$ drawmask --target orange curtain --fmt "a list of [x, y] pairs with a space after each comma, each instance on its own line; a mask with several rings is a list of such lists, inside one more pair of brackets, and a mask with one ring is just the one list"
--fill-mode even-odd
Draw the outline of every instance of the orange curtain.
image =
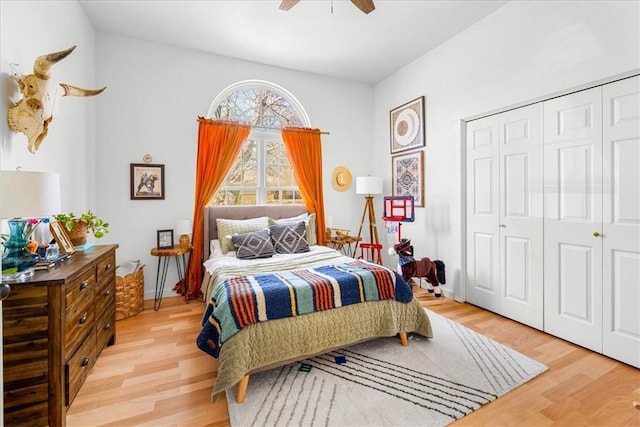
[[319, 129], [282, 128], [282, 137], [293, 169], [294, 175], [308, 211], [316, 214], [317, 240], [320, 245], [324, 244], [326, 232], [325, 223], [323, 192], [321, 134]]
[[204, 226], [204, 209], [223, 182], [232, 166], [251, 130], [251, 126], [236, 123], [216, 121], [199, 117], [198, 145], [196, 167], [195, 200], [193, 216], [192, 249], [187, 269], [187, 285], [179, 283], [174, 289], [188, 300], [203, 297], [200, 289], [202, 277]]

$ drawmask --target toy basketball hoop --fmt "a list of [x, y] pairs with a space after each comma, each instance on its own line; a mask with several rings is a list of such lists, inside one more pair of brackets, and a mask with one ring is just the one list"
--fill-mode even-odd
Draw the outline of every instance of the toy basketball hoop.
[[398, 233], [398, 240], [401, 240], [401, 222], [412, 222], [415, 220], [414, 197], [412, 196], [388, 196], [384, 198], [383, 216], [388, 234]]

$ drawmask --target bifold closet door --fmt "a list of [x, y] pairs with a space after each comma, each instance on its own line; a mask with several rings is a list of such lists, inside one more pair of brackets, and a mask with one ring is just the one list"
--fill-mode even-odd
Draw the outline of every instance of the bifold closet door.
[[544, 102], [544, 316], [544, 331], [599, 352], [602, 350], [602, 130], [601, 87], [564, 96]]
[[640, 77], [637, 76], [603, 86], [603, 224], [602, 231], [603, 253], [603, 353], [627, 363], [640, 368], [640, 162]]
[[538, 103], [467, 123], [467, 153], [468, 159], [467, 200], [467, 301], [539, 329], [543, 328], [543, 240], [542, 179], [542, 105]]

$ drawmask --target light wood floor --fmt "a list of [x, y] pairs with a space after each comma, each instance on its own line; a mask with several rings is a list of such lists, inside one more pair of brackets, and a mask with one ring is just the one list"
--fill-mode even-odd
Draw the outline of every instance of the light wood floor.
[[[104, 350], [69, 411], [67, 417], [67, 426], [229, 426], [226, 400], [222, 397], [215, 405], [209, 402], [217, 362], [194, 346], [204, 305], [196, 301], [187, 304], [179, 297], [163, 299], [161, 310], [155, 313], [150, 307], [134, 317], [117, 322], [117, 344]], [[457, 426], [473, 425], [508, 426], [524, 425], [531, 426], [640, 426], [640, 411], [633, 407], [632, 402], [640, 399], [640, 370], [628, 366], [468, 304], [458, 303], [450, 299], [435, 300], [424, 291], [416, 291], [418, 299], [428, 308], [492, 338], [547, 365], [549, 370], [533, 380], [453, 424]]]

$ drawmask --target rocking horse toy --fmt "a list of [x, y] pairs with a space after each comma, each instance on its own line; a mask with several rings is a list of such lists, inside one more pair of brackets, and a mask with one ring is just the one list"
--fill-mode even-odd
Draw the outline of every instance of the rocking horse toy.
[[425, 278], [429, 285], [428, 292], [433, 293], [435, 297], [442, 297], [440, 286], [446, 284], [445, 269], [445, 264], [440, 260], [432, 260], [426, 256], [416, 261], [413, 255], [413, 248], [410, 239], [403, 238], [389, 250], [389, 255], [396, 255], [399, 257], [398, 264], [398, 271], [406, 282], [412, 283], [413, 278], [418, 278], [421, 284], [421, 279]]

